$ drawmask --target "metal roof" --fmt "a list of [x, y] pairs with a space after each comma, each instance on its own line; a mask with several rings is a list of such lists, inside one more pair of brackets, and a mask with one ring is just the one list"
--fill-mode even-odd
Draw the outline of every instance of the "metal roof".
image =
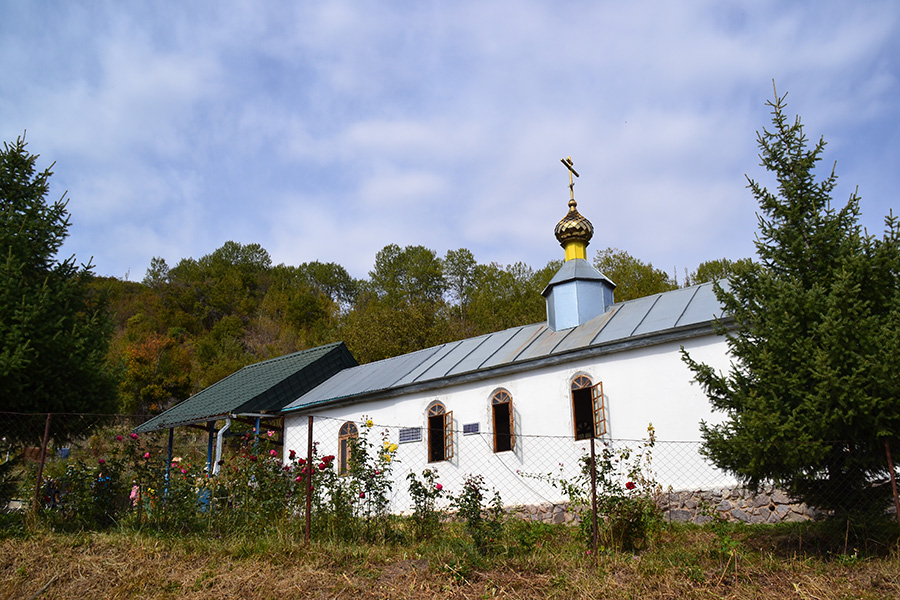
[[606, 282], [610, 287], [615, 288], [617, 285], [610, 280], [584, 259], [566, 260], [562, 266], [550, 281], [542, 292], [542, 295], [546, 297], [550, 289], [554, 286], [565, 282], [577, 280], [585, 280]]
[[274, 412], [280, 411], [284, 406], [312, 389], [342, 369], [359, 365], [343, 343], [339, 342], [260, 362], [247, 366], [192, 396], [184, 401], [137, 427], [136, 432], [147, 432], [213, 420], [232, 414]]
[[714, 321], [723, 317], [723, 311], [714, 294], [713, 284], [706, 283], [616, 304], [603, 314], [577, 327], [554, 332], [546, 323], [522, 326], [438, 346], [392, 358], [345, 369], [284, 407], [285, 413], [342, 401], [359, 401], [373, 397], [396, 394], [406, 390], [441, 386], [455, 380], [486, 378], [503, 371], [519, 371], [544, 364], [577, 359], [589, 355], [598, 355], [640, 345], [659, 343], [665, 339], [677, 339], [711, 332]]

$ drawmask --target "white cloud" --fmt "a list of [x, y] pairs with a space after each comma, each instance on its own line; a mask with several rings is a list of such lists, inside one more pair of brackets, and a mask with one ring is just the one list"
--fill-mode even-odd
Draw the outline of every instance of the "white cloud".
[[897, 198], [900, 128], [894, 114], [898, 99], [898, 9], [883, 3], [680, 2], [672, 3], [514, 2], [392, 5], [341, 1], [314, 4], [223, 2], [211, 8], [194, 3], [71, 5], [51, 14], [31, 4], [0, 5], [0, 134], [7, 140], [27, 129], [32, 151], [57, 162], [54, 189], [69, 189], [73, 224], [69, 246], [96, 258], [99, 272], [120, 275], [145, 269], [151, 257], [199, 257], [230, 239], [263, 244], [278, 261], [335, 260], [360, 277], [370, 269], [375, 253], [388, 243], [422, 244], [439, 251], [468, 246], [480, 261], [525, 262], [537, 267], [560, 254], [551, 229], [565, 211], [566, 175], [558, 159], [571, 153], [582, 176], [575, 185], [581, 209], [604, 230], [591, 249], [615, 245], [668, 270], [723, 256], [743, 257], [752, 246], [754, 208], [742, 174], [759, 177], [754, 132], [767, 125], [772, 79], [789, 95], [789, 111], [801, 113], [813, 140], [823, 133], [830, 142], [826, 163], [838, 159], [841, 183], [872, 191], [863, 211], [877, 224]]

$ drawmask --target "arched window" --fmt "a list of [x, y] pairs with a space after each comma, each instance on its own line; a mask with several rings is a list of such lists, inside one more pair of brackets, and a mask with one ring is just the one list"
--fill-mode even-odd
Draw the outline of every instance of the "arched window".
[[491, 399], [491, 406], [493, 420], [494, 442], [494, 452], [512, 451], [515, 441], [512, 402], [512, 397], [508, 391], [501, 389], [494, 394]]
[[435, 401], [427, 410], [428, 432], [428, 462], [438, 462], [447, 460], [453, 457], [453, 444], [452, 411], [446, 411], [444, 404]]
[[589, 377], [581, 375], [572, 380], [571, 392], [575, 438], [577, 440], [600, 437], [606, 434], [606, 421], [602, 382], [594, 385]]
[[339, 454], [338, 471], [340, 475], [347, 475], [349, 468], [349, 461], [351, 456], [353, 443], [350, 440], [358, 438], [358, 430], [356, 424], [352, 422], [346, 422], [341, 427], [339, 431]]

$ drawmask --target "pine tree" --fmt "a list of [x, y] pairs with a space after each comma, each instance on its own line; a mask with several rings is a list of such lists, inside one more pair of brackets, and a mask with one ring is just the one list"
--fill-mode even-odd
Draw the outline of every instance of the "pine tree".
[[[103, 299], [89, 289], [91, 266], [76, 267], [74, 256], [60, 262], [56, 256], [67, 234], [69, 223], [65, 200], [46, 203], [51, 173], [50, 168], [38, 173], [35, 167], [38, 156], [27, 153], [24, 139], [20, 138], [13, 144], [4, 143], [0, 156], [0, 411], [32, 413], [109, 413], [115, 411], [115, 382], [107, 366], [106, 354], [111, 327]], [[74, 419], [53, 419], [53, 437], [60, 439], [76, 432], [79, 424]], [[38, 426], [30, 428], [26, 425], [7, 434], [22, 440], [40, 441], [44, 420], [40, 417]]]
[[890, 493], [885, 447], [891, 443], [896, 449], [900, 430], [900, 381], [895, 372], [900, 356], [900, 227], [893, 215], [886, 218], [886, 231], [880, 239], [868, 235], [859, 225], [859, 197], [854, 193], [839, 211], [830, 206], [837, 178], [834, 171], [818, 182], [814, 172], [826, 144], [822, 139], [810, 149], [799, 117], [791, 121], [786, 117], [784, 95], [771, 100], [773, 130], [758, 133], [761, 165], [774, 175], [778, 185], [776, 194], [749, 178], [749, 188], [759, 204], [758, 262], [729, 276], [727, 285], [716, 286], [716, 294], [733, 321], [722, 326], [733, 359], [730, 371], [722, 374], [683, 355], [716, 410], [725, 413], [722, 424], [703, 423], [704, 453], [719, 467], [735, 475], [753, 488], [770, 481], [810, 505], [843, 513], [883, 509]]

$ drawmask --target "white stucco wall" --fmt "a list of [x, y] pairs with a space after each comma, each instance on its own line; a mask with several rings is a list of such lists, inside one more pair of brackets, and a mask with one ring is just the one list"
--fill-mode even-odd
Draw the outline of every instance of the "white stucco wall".
[[[391, 440], [399, 443], [399, 427], [422, 427], [422, 441], [400, 444], [394, 469], [394, 510], [406, 511], [409, 505], [405, 478], [410, 469], [418, 473], [427, 467], [436, 468], [448, 493], [456, 493], [467, 474], [481, 474], [488, 486], [498, 489], [505, 504], [532, 504], [563, 499], [556, 488], [541, 480], [520, 476], [524, 473], [564, 472], [571, 477], [577, 469], [579, 457], [588, 450], [588, 441], [574, 441], [570, 384], [577, 375], [588, 375], [594, 383], [602, 381], [607, 410], [608, 436], [614, 446], [635, 445], [645, 437], [648, 424], [653, 423], [659, 443], [654, 450], [652, 466], [658, 482], [665, 488], [684, 489], [716, 487], [731, 482], [699, 457], [696, 444], [672, 442], [697, 442], [700, 438], [699, 421], [717, 422], [719, 417], [710, 413], [708, 401], [681, 359], [678, 348], [683, 345], [695, 359], [724, 370], [728, 368], [725, 341], [716, 335], [656, 345], [510, 375], [390, 398], [315, 410], [314, 439], [319, 445], [319, 454], [338, 454], [338, 430], [345, 421], [361, 422], [364, 416], [373, 420], [379, 433], [386, 429]], [[441, 401], [448, 411], [454, 411], [454, 458], [428, 465], [426, 409], [435, 401]], [[512, 394], [516, 440], [513, 452], [493, 453], [491, 396], [501, 387]], [[299, 413], [285, 418], [285, 451], [295, 449], [300, 457], [306, 454], [308, 413]], [[463, 424], [480, 423], [480, 435], [462, 435]]]

